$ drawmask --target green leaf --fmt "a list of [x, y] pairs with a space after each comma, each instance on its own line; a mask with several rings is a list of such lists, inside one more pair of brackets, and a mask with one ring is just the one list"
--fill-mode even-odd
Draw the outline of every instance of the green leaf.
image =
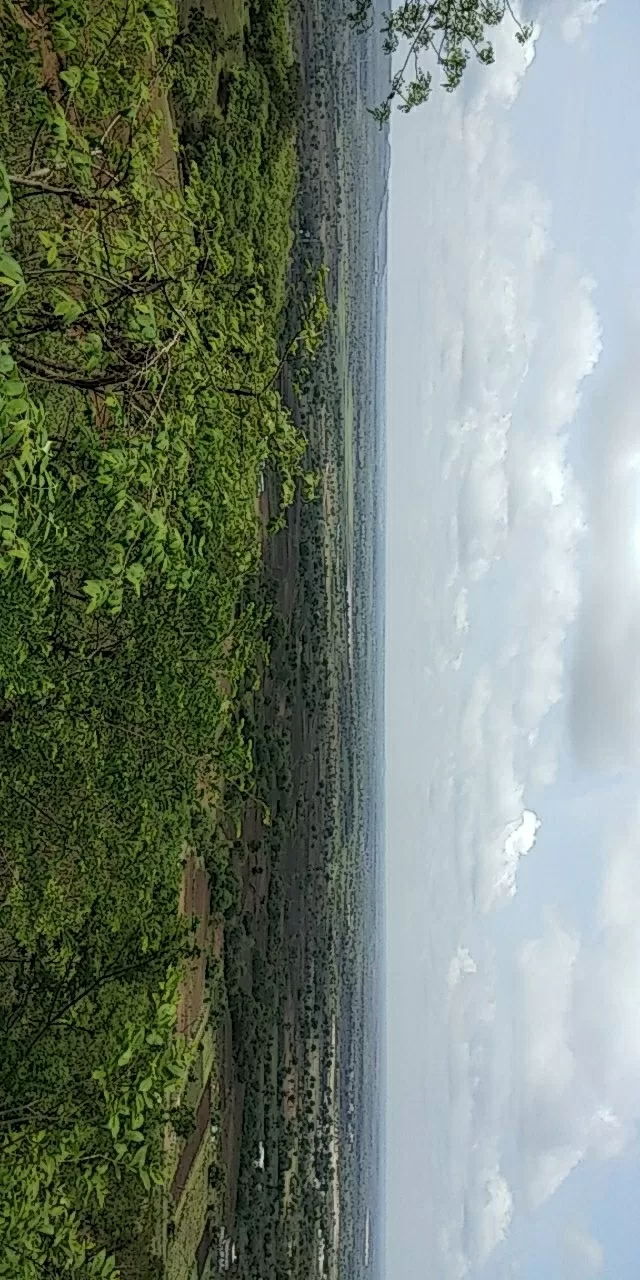
[[89, 580], [83, 586], [83, 590], [89, 597], [89, 603], [87, 607], [87, 612], [92, 614], [108, 597], [108, 584], [103, 580]]
[[[4, 304], [3, 309], [5, 313], [13, 309], [24, 295], [26, 292], [26, 284], [22, 281], [14, 286]], [[7, 283], [6, 279], [0, 277], [0, 283]]]
[[5, 412], [9, 418], [15, 418], [25, 414], [29, 407], [27, 400], [21, 397], [17, 397], [8, 401], [5, 406]]
[[134, 589], [136, 595], [140, 596], [141, 585], [145, 578], [146, 574], [144, 566], [139, 562], [135, 562], [128, 567], [125, 573], [126, 579], [130, 582]]
[[24, 433], [22, 427], [16, 430], [4, 440], [2, 441], [1, 450], [3, 453], [8, 452], [22, 439]]
[[77, 43], [76, 38], [69, 29], [63, 22], [56, 22], [53, 28], [53, 44], [56, 51], [63, 52], [70, 52], [75, 48]]
[[73, 94], [79, 86], [82, 80], [82, 69], [77, 66], [71, 66], [60, 73], [60, 78], [70, 89]]
[[11, 397], [22, 396], [25, 390], [25, 383], [20, 379], [8, 379], [0, 384], [0, 392], [5, 396], [11, 398]]
[[89, 98], [94, 98], [96, 95], [100, 86], [99, 74], [97, 68], [93, 65], [86, 65], [84, 68], [82, 82], [82, 90], [84, 95]]
[[144, 1168], [146, 1162], [148, 1151], [147, 1143], [139, 1147], [136, 1152], [131, 1163], [140, 1169]]
[[67, 325], [72, 325], [82, 312], [83, 308], [82, 304], [75, 299], [65, 294], [59, 294], [57, 303], [54, 308], [54, 314], [61, 317]]
[[0, 275], [3, 284], [18, 284], [23, 283], [23, 275], [22, 270], [18, 262], [6, 252], [0, 250]]

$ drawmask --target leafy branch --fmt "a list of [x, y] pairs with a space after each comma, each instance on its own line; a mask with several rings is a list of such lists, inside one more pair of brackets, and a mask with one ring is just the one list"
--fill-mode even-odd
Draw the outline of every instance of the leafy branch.
[[[520, 21], [509, 0], [430, 0], [404, 0], [398, 6], [383, 15], [381, 33], [384, 52], [391, 58], [403, 50], [403, 61], [393, 74], [389, 93], [383, 101], [371, 109], [371, 113], [381, 126], [388, 122], [395, 104], [405, 113], [426, 102], [432, 93], [433, 64], [442, 75], [441, 85], [449, 93], [459, 86], [471, 57], [487, 67], [494, 62], [495, 53], [488, 33], [507, 19], [513, 24], [515, 40], [523, 46], [533, 36], [533, 24]], [[373, 6], [372, 0], [359, 0], [348, 17], [356, 31], [365, 32], [371, 25]]]

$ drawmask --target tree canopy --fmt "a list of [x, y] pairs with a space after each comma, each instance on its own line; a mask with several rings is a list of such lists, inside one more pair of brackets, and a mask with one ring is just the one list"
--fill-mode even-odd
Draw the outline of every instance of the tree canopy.
[[[427, 101], [430, 95], [435, 73], [442, 76], [441, 86], [449, 93], [458, 87], [468, 64], [473, 58], [487, 66], [494, 62], [494, 49], [489, 37], [491, 29], [500, 25], [505, 19], [513, 24], [515, 39], [522, 45], [532, 36], [532, 25], [522, 23], [508, 0], [410, 0], [404, 1], [382, 15], [381, 35], [385, 52], [391, 57], [400, 55], [387, 97], [371, 111], [380, 125], [389, 120], [394, 105], [406, 113]], [[357, 0], [349, 20], [357, 30], [364, 31], [370, 27], [373, 17], [373, 0]]]

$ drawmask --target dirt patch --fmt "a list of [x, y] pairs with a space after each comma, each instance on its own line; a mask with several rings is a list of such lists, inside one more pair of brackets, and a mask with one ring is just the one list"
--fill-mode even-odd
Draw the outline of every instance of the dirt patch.
[[339, 1166], [340, 1156], [339, 1133], [339, 1103], [337, 1093], [337, 1027], [335, 1013], [332, 1020], [331, 1039], [331, 1060], [330, 1091], [332, 1114], [331, 1150], [333, 1174], [332, 1181], [333, 1237], [331, 1252], [332, 1264], [332, 1274], [337, 1278], [337, 1268], [339, 1253], [340, 1231], [340, 1175]]
[[212, 1218], [209, 1218], [205, 1227], [196, 1255], [196, 1265], [198, 1278], [204, 1271], [206, 1263], [210, 1256], [217, 1233], [214, 1223]]
[[209, 889], [206, 871], [193, 854], [189, 854], [184, 865], [180, 897], [180, 913], [189, 920], [198, 953], [189, 963], [181, 986], [177, 1017], [177, 1031], [188, 1037], [195, 1033], [201, 1020], [204, 1008], [208, 938], [209, 934]]
[[174, 190], [181, 190], [181, 180], [176, 143], [176, 128], [167, 91], [156, 83], [152, 90], [150, 105], [152, 110], [160, 117], [161, 125], [158, 142], [159, 146], [158, 164], [156, 171], [156, 176], [158, 181]]

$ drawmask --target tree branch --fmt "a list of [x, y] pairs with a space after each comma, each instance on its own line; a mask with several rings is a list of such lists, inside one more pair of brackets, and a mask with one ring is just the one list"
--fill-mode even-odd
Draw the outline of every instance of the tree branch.
[[93, 207], [96, 202], [94, 198], [71, 187], [60, 187], [44, 182], [39, 179], [9, 175], [9, 180], [12, 185], [25, 187], [25, 191], [14, 196], [14, 201], [23, 199], [29, 196], [50, 195], [68, 199], [82, 207]]

